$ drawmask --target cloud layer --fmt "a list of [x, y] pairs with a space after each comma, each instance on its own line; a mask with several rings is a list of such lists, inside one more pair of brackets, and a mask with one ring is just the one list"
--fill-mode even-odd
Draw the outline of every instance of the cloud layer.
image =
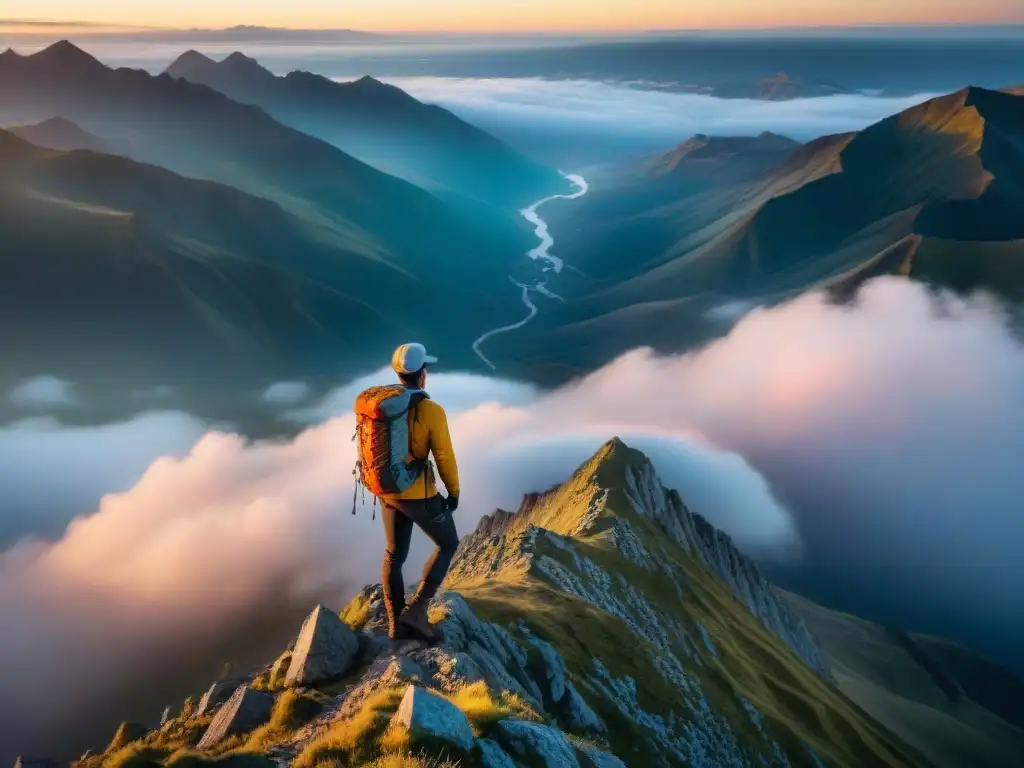
[[[996, 307], [984, 301], [945, 300], [940, 313], [922, 290], [901, 280], [871, 282], [855, 308], [833, 306], [815, 295], [781, 307], [753, 310], [727, 337], [698, 354], [664, 358], [638, 349], [574, 385], [546, 394], [522, 384], [463, 374], [431, 375], [427, 389], [448, 408], [465, 490], [457, 519], [462, 534], [495, 506], [515, 508], [522, 493], [556, 483], [613, 433], [649, 453], [667, 484], [771, 567], [792, 567], [830, 589], [832, 596], [918, 628], [986, 641], [1009, 660], [1024, 637], [1024, 571], [1019, 554], [1024, 537], [1017, 458], [1024, 454], [1024, 355]], [[129, 491], [103, 497], [95, 513], [75, 520], [56, 544], [22, 543], [0, 560], [0, 667], [10, 670], [0, 691], [0, 752], [50, 747], [55, 734], [74, 736], [132, 715], [141, 701], [155, 708], [200, 686], [225, 657], [272, 652], [315, 599], [338, 603], [357, 586], [376, 577], [383, 535], [366, 507], [352, 517], [352, 403], [355, 392], [383, 374], [344, 386], [315, 407], [291, 415], [313, 423], [292, 441], [251, 443], [230, 434], [209, 432], [186, 454], [157, 459]], [[169, 440], [157, 425], [140, 420], [121, 426], [147, 445]], [[410, 582], [427, 546], [418, 536], [407, 574]], [[20, 453], [12, 449], [2, 463], [16, 471]]]
[[768, 130], [805, 141], [826, 134], [857, 130], [927, 99], [927, 94], [896, 98], [844, 95], [776, 102], [739, 99], [720, 99], [707, 96], [631, 88], [624, 84], [585, 80], [550, 80], [538, 78], [463, 78], [417, 77], [387, 79], [423, 101], [441, 104], [467, 118], [488, 125], [533, 125], [560, 132], [573, 128], [587, 134], [653, 139], [670, 146], [698, 133], [725, 135], [746, 135]]

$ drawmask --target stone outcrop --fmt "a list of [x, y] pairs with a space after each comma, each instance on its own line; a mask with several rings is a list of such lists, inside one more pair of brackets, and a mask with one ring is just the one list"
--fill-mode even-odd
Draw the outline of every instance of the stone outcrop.
[[401, 727], [409, 732], [410, 742], [414, 747], [424, 737], [450, 744], [466, 752], [472, 747], [474, 738], [472, 728], [466, 716], [451, 702], [416, 685], [409, 685], [399, 707], [392, 720], [392, 727]]
[[306, 619], [296, 639], [285, 680], [287, 686], [316, 684], [340, 678], [351, 668], [359, 653], [359, 640], [355, 633], [334, 613], [322, 605], [318, 605]]
[[574, 748], [565, 735], [556, 729], [537, 723], [521, 721], [504, 721], [499, 724], [499, 737], [508, 750], [523, 763], [544, 768], [580, 768]]
[[210, 686], [201, 698], [194, 714], [199, 717], [212, 713], [218, 706], [222, 704], [241, 686], [249, 682], [249, 678], [219, 679]]
[[275, 700], [274, 694], [264, 691], [254, 690], [247, 685], [239, 686], [218, 712], [204, 734], [198, 745], [199, 749], [210, 749], [229, 736], [250, 731], [267, 722], [271, 715]]

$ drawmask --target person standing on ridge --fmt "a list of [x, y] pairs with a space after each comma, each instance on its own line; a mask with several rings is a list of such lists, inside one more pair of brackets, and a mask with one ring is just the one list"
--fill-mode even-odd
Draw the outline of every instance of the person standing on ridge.
[[[426, 608], [444, 580], [459, 541], [452, 513], [457, 509], [460, 491], [458, 469], [444, 409], [424, 391], [428, 366], [438, 361], [419, 343], [399, 345], [392, 358], [392, 367], [399, 377], [399, 385], [373, 387], [360, 394], [355, 405], [359, 451], [357, 471], [363, 484], [381, 501], [386, 547], [382, 569], [382, 585], [389, 626], [389, 637], [393, 640], [416, 636], [431, 642], [439, 638], [429, 621]], [[416, 594], [406, 606], [402, 567], [407, 557], [415, 524], [437, 545], [425, 564]], [[436, 487], [430, 453], [449, 495], [441, 496]]]

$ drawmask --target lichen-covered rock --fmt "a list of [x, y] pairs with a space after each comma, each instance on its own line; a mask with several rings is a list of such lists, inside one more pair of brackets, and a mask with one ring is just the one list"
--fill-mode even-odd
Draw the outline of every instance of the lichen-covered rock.
[[460, 651], [452, 653], [443, 648], [434, 647], [424, 649], [412, 654], [411, 658], [418, 662], [432, 679], [438, 688], [447, 693], [453, 692], [458, 689], [485, 679], [485, 675], [477, 661], [469, 653]]
[[313, 685], [342, 677], [353, 666], [359, 651], [358, 636], [335, 614], [322, 605], [318, 605], [304, 622], [297, 638], [285, 681], [286, 686], [301, 685]]
[[478, 760], [482, 768], [517, 768], [515, 761], [495, 742], [488, 739], [480, 739], [476, 742], [479, 752]]
[[587, 747], [579, 749], [580, 761], [581, 768], [626, 768], [625, 764], [617, 757], [611, 753]]
[[236, 690], [216, 715], [197, 746], [201, 749], [208, 749], [216, 745], [229, 736], [253, 730], [268, 721], [274, 706], [275, 696], [269, 692], [254, 690], [247, 685], [243, 685]]
[[552, 727], [533, 722], [510, 720], [505, 720], [498, 724], [499, 739], [512, 754], [529, 764], [544, 768], [580, 768], [573, 746], [562, 732]]
[[150, 730], [147, 726], [133, 722], [123, 722], [118, 728], [108, 746], [106, 752], [112, 753], [135, 741], [139, 740], [148, 734]]
[[413, 746], [418, 739], [425, 737], [445, 742], [467, 752], [472, 747], [474, 738], [472, 728], [466, 716], [451, 702], [416, 685], [410, 685], [407, 690], [392, 720], [393, 727], [408, 729]]

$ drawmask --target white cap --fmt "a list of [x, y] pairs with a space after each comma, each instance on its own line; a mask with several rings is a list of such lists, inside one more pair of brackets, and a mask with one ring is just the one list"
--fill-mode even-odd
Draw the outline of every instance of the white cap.
[[437, 363], [437, 358], [428, 354], [424, 345], [417, 343], [408, 343], [400, 346], [395, 350], [392, 359], [392, 367], [398, 374], [408, 374], [415, 373], [428, 364]]

